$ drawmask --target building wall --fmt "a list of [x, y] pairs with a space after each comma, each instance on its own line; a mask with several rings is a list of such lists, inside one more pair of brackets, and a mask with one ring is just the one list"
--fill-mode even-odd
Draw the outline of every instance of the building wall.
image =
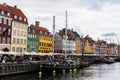
[[88, 39], [85, 43], [85, 53], [91, 53], [91, 49], [90, 44], [88, 41]]
[[57, 33], [55, 34], [54, 45], [54, 52], [57, 53], [62, 53], [62, 37]]
[[27, 34], [28, 32], [27, 31], [28, 25], [20, 22], [14, 21], [12, 23], [12, 29], [11, 42], [11, 50], [14, 52], [21, 52], [19, 53], [26, 51], [27, 49]]
[[27, 51], [30, 52], [34, 51], [35, 52], [39, 52], [38, 48], [39, 50], [39, 37], [38, 39], [37, 35], [28, 33], [28, 40], [27, 47]]
[[80, 40], [76, 40], [76, 54], [81, 54], [81, 45], [80, 47], [81, 43]]
[[62, 44], [63, 42], [62, 47], [63, 52], [65, 52], [66, 49], [67, 53], [75, 53], [76, 49], [76, 46], [75, 41], [70, 40], [62, 39]]
[[47, 53], [52, 52], [52, 36], [48, 36], [47, 34], [47, 36], [43, 35], [40, 35], [39, 40], [39, 51], [43, 53]]
[[[10, 51], [11, 37], [11, 24], [12, 18], [8, 17], [10, 16], [5, 16], [1, 15], [1, 12], [0, 15], [0, 45], [1, 43], [0, 47], [1, 47], [0, 51], [2, 51], [6, 48]], [[2, 46], [3, 44], [4, 46], [5, 47]]]

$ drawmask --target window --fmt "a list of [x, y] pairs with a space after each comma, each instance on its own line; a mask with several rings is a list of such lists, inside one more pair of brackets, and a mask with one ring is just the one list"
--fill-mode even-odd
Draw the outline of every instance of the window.
[[13, 35], [16, 35], [16, 30], [14, 30], [13, 33]]
[[18, 29], [17, 34], [17, 36], [20, 36], [20, 31]]
[[24, 18], [24, 21], [26, 21], [26, 18]]
[[16, 51], [17, 52], [19, 52], [19, 48], [17, 46]]
[[24, 32], [24, 37], [26, 37], [26, 32]]
[[0, 44], [1, 42], [1, 36], [0, 38]]
[[0, 35], [2, 32], [2, 28], [0, 26]]
[[7, 38], [7, 43], [10, 44], [10, 38]]
[[42, 34], [42, 31], [40, 31], [40, 34]]
[[23, 36], [23, 31], [21, 31], [21, 36]]
[[4, 19], [4, 24], [7, 24], [7, 19]]
[[0, 23], [2, 23], [2, 18], [0, 18]]
[[17, 19], [17, 15], [14, 15], [14, 19]]
[[3, 28], [3, 33], [6, 29], [7, 28]]
[[13, 43], [16, 43], [16, 38], [13, 38]]
[[21, 39], [21, 44], [23, 44], [23, 39]]
[[1, 14], [4, 14], [4, 11], [1, 11]]
[[7, 16], [10, 16], [10, 13], [8, 11]]
[[22, 20], [22, 17], [19, 17], [19, 20]]
[[26, 44], [26, 39], [24, 39], [24, 44]]
[[22, 52], [22, 48], [20, 48], [20, 52]]
[[45, 35], [47, 35], [47, 32], [45, 32]]
[[17, 27], [17, 22], [14, 22], [14, 27]]
[[11, 20], [8, 20], [8, 24], [10, 27], [11, 23]]
[[4, 37], [2, 37], [2, 43], [5, 43], [6, 42], [6, 38]]
[[10, 35], [10, 27], [8, 30], [8, 35]]
[[17, 43], [19, 43], [19, 39], [17, 39]]
[[15, 52], [15, 47], [14, 48], [13, 46], [12, 51]]

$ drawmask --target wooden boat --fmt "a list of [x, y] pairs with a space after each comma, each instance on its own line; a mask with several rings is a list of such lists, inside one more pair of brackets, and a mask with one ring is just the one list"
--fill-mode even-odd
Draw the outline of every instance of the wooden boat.
[[109, 57], [105, 59], [105, 63], [110, 64], [115, 62], [115, 60], [113, 58]]

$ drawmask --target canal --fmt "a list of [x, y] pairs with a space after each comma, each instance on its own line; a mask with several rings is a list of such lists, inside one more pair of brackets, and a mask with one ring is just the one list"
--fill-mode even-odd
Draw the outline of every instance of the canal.
[[118, 63], [108, 64], [94, 64], [89, 67], [87, 67], [83, 69], [78, 70], [76, 73], [72, 73], [68, 72], [69, 73], [63, 74], [62, 73], [55, 75], [57, 76], [54, 76], [51, 74], [47, 76], [42, 76], [42, 78], [39, 78], [38, 73], [33, 72], [35, 73], [20, 74], [8, 76], [0, 77], [0, 80], [116, 80], [120, 79], [120, 74], [119, 76], [120, 72], [120, 63], [116, 62]]

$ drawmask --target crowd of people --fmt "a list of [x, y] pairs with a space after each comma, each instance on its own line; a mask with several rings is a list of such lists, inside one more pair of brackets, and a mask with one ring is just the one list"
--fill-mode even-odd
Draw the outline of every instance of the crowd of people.
[[0, 63], [21, 63], [31, 61], [35, 61], [46, 60], [47, 58], [47, 56], [42, 57], [37, 55], [24, 55], [20, 56], [16, 55], [0, 55]]

